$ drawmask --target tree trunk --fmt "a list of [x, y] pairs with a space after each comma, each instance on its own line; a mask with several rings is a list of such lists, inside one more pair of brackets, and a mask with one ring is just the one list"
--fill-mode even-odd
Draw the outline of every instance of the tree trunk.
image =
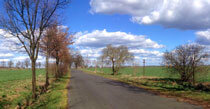
[[113, 60], [112, 62], [112, 67], [113, 75], [115, 75], [115, 64]]
[[75, 64], [76, 69], [79, 67], [77, 66], [79, 65]]
[[35, 59], [31, 59], [32, 65], [32, 98], [35, 99], [36, 99], [36, 69], [35, 68], [36, 64], [36, 60]]
[[49, 75], [48, 77], [49, 71], [48, 72], [49, 68], [48, 70], [49, 60], [49, 56], [47, 52], [46, 59], [46, 69], [45, 67], [46, 71], [46, 78], [45, 87], [47, 88], [49, 85]]
[[59, 75], [59, 58], [57, 56], [56, 61], [56, 79], [58, 79]]

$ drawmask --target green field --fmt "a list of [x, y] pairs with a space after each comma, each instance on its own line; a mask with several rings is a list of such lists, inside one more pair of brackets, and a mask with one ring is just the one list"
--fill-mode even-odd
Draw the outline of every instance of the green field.
[[[30, 97], [31, 93], [30, 91], [31, 89], [31, 80], [32, 74], [30, 69], [0, 69], [0, 108], [3, 108], [4, 105], [8, 106], [8, 108], [13, 108], [18, 105], [16, 104], [21, 104], [25, 98]], [[39, 84], [43, 82], [44, 81], [44, 77], [45, 71], [44, 69], [38, 69], [36, 74], [37, 76], [37, 83]]]
[[[26, 99], [30, 99], [30, 103], [32, 102], [31, 97], [31, 78], [32, 76], [31, 69], [0, 69], [0, 109], [13, 109], [18, 105], [24, 106], [26, 103]], [[48, 107], [48, 106], [61, 107], [61, 103], [63, 107], [67, 105], [66, 104], [64, 101], [68, 98], [64, 95], [63, 91], [64, 93], [66, 89], [66, 83], [68, 80], [66, 76], [63, 78], [59, 79], [59, 81], [53, 82], [54, 78], [53, 79], [51, 75], [50, 81], [52, 82], [50, 86], [49, 85], [49, 90], [47, 94], [39, 95], [39, 99], [38, 97], [37, 101], [32, 101], [34, 102], [32, 106], [30, 106], [30, 108], [34, 108], [38, 107], [42, 109], [44, 109]], [[45, 69], [37, 69], [36, 73], [37, 79], [37, 89], [38, 89], [37, 93], [39, 93], [39, 88], [38, 86], [44, 85], [45, 81]], [[41, 104], [40, 101], [43, 101]]]
[[[145, 75], [143, 72], [143, 67], [137, 67], [136, 69], [132, 67], [125, 67], [119, 70], [121, 71], [117, 72], [120, 74], [118, 75], [130, 75], [140, 77], [142, 76], [152, 78], [170, 78], [175, 79], [179, 78], [179, 75], [177, 74], [173, 74], [168, 72], [164, 67], [156, 66], [147, 66], [145, 69]], [[196, 78], [197, 78], [197, 82], [210, 82], [210, 71], [208, 72], [207, 72], [203, 74], [201, 74], [197, 73]], [[112, 74], [112, 69], [110, 68], [97, 68], [96, 71], [98, 72], [102, 72], [106, 74]], [[95, 71], [95, 68], [89, 68], [86, 70]], [[134, 72], [135, 71], [137, 72]]]

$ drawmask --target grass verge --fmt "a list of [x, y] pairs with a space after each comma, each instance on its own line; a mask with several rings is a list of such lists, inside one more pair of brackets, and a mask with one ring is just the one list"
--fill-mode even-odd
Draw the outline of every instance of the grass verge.
[[197, 90], [193, 88], [189, 87], [190, 88], [186, 88], [180, 85], [176, 84], [175, 79], [167, 78], [159, 78], [147, 77], [143, 77], [131, 75], [125, 75], [127, 74], [119, 75], [111, 75], [108, 73], [100, 72], [96, 72], [89, 70], [85, 69], [81, 69], [85, 72], [96, 75], [103, 76], [103, 77], [127, 83], [138, 87], [143, 88], [153, 93], [161, 96], [168, 97], [176, 98], [178, 102], [179, 101], [182, 101], [197, 105], [200, 105], [204, 107], [209, 109], [210, 107], [210, 93], [209, 91], [205, 91]]
[[70, 79], [70, 73], [68, 73], [68, 74], [62, 77], [58, 80], [57, 80], [50, 85], [48, 91], [40, 96], [38, 100], [31, 106], [28, 108], [35, 109], [67, 109], [68, 103], [68, 91], [67, 87], [69, 83]]

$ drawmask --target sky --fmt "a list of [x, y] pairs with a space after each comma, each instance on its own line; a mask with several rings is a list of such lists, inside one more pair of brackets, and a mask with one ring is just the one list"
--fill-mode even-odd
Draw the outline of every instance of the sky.
[[[173, 50], [177, 46], [182, 44], [193, 43], [197, 43], [204, 46], [209, 47], [210, 43], [210, 0], [72, 0], [71, 4], [63, 11], [61, 12], [60, 19], [63, 25], [70, 28], [70, 32], [75, 34], [75, 42], [73, 46], [74, 50], [80, 51], [83, 56], [93, 60], [100, 56], [102, 50], [107, 44], [111, 44], [115, 46], [123, 45], [128, 46], [130, 52], [133, 53], [137, 62], [142, 63], [142, 59], [146, 59], [146, 63], [149, 65], [160, 65], [162, 62], [162, 57], [163, 53], [167, 50]], [[13, 48], [7, 46], [11, 44], [5, 44], [7, 39], [1, 39], [0, 42], [0, 61], [5, 60], [3, 61], [13, 60], [17, 61], [19, 60], [23, 60], [28, 57], [26, 54], [11, 50]], [[40, 55], [38, 61], [43, 62], [44, 56]], [[0, 33], [3, 31], [2, 29]]]

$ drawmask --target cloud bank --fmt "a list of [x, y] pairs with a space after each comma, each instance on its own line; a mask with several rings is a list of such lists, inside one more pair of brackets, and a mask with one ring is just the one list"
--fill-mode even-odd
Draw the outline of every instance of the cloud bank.
[[207, 29], [210, 28], [210, 0], [91, 0], [90, 3], [91, 8], [90, 11], [91, 13], [116, 14], [123, 14], [130, 15], [131, 17], [131, 21], [135, 22], [136, 23], [148, 25], [153, 24], [159, 24], [167, 28], [175, 28], [189, 30]]
[[[75, 41], [75, 45], [84, 57], [87, 57], [93, 60], [100, 56], [102, 49], [106, 47], [108, 44], [112, 44], [114, 46], [118, 46], [123, 45], [128, 47], [130, 52], [134, 54], [136, 58], [136, 59], [140, 59], [147, 58], [147, 59], [154, 58], [160, 58], [162, 55], [163, 54], [159, 51], [158, 50], [165, 47], [164, 46], [164, 45], [159, 44], [156, 42], [150, 39], [144, 35], [136, 35], [124, 32], [119, 31], [113, 32], [108, 32], [108, 31], [104, 29], [105, 30], [95, 30], [91, 32], [80, 32], [75, 35], [76, 39]], [[154, 63], [159, 64], [159, 62], [155, 61], [154, 62]]]

